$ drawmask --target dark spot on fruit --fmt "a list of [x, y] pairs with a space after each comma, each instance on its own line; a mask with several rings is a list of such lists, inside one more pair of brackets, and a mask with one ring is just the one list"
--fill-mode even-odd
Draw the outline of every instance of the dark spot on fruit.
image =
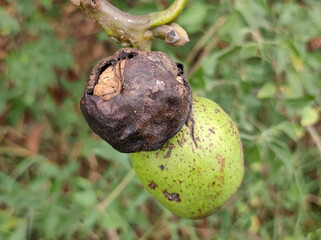
[[181, 196], [177, 193], [171, 193], [171, 194], [166, 191], [168, 190], [164, 190], [163, 193], [166, 198], [170, 201], [181, 202], [181, 200], [179, 196]]
[[192, 115], [194, 114], [190, 114], [185, 124], [186, 124], [186, 125], [189, 129], [190, 135], [193, 142], [196, 148], [198, 148], [198, 146], [195, 140], [194, 130], [195, 122], [193, 117]]
[[225, 178], [223, 175], [221, 176], [220, 177], [220, 183], [223, 184], [224, 184]]
[[225, 167], [225, 163], [226, 159], [221, 156], [223, 155], [218, 154], [214, 157], [217, 159], [219, 165], [220, 164], [221, 165], [220, 172], [223, 172]]
[[182, 184], [182, 182], [183, 181], [179, 180], [179, 183]]
[[171, 143], [170, 144], [168, 148], [168, 152], [167, 153], [163, 158], [169, 158], [171, 155], [172, 151], [175, 147], [175, 145]]
[[225, 163], [225, 158], [222, 158], [221, 161], [221, 167], [220, 171], [223, 172], [224, 171]]
[[152, 181], [148, 186], [150, 186], [148, 187], [154, 190], [157, 186], [158, 188], [158, 185]]
[[213, 129], [209, 128], [209, 131], [213, 134], [215, 134], [215, 131]]
[[160, 169], [163, 171], [165, 167], [163, 166], [165, 165], [160, 165]]
[[182, 137], [180, 141], [178, 139], [177, 141], [179, 146], [182, 147], [183, 147], [183, 143], [186, 142], [184, 134], [184, 131], [182, 134]]
[[232, 121], [229, 121], [230, 127], [232, 134], [233, 135], [237, 136], [237, 131]]
[[215, 113], [219, 113], [220, 111], [217, 107], [215, 110]]

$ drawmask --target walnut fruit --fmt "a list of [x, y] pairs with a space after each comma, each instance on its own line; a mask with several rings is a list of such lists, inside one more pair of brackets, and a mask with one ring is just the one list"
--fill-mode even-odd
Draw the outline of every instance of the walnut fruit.
[[131, 48], [126, 48], [120, 50], [113, 55], [102, 60], [95, 66], [90, 76], [90, 80], [85, 90], [80, 103], [81, 111], [90, 128], [113, 147], [120, 152], [129, 153], [141, 151], [153, 151], [162, 147], [165, 142], [176, 134], [184, 124], [190, 113], [192, 104], [192, 96], [189, 84], [183, 69], [183, 65], [172, 61], [170, 57], [161, 52], [147, 51], [142, 51]]
[[143, 185], [161, 204], [170, 210], [175, 214], [182, 217], [194, 219], [204, 218], [227, 202], [237, 190], [242, 182], [244, 171], [242, 146], [238, 130], [230, 117], [225, 113], [223, 109], [211, 100], [204, 98], [194, 98], [192, 113], [183, 128], [161, 148], [155, 151], [134, 153], [131, 154], [132, 165]]

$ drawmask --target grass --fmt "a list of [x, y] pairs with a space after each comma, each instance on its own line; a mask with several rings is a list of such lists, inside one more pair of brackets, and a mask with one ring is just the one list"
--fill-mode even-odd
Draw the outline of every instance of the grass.
[[[80, 113], [79, 102], [91, 69], [99, 59], [112, 54], [120, 47], [105, 35], [97, 25], [84, 13], [65, 0], [42, 0], [24, 1], [3, 0], [0, 9], [0, 212], [0, 239], [8, 240], [33, 239], [194, 239], [283, 239], [288, 240], [321, 239], [321, 152], [320, 141], [321, 123], [320, 119], [321, 93], [320, 49], [307, 50], [307, 43], [312, 39], [320, 36], [321, 3], [315, 0], [295, 1], [252, 1], [248, 0], [230, 1], [190, 0], [177, 22], [185, 28], [190, 36], [191, 42], [182, 48], [168, 47], [161, 41], [155, 41], [154, 49], [166, 52], [174, 59], [184, 64], [189, 73], [189, 79], [195, 96], [205, 96], [217, 102], [229, 113], [239, 128], [243, 142], [246, 172], [242, 187], [229, 204], [206, 219], [196, 221], [179, 218], [160, 206], [142, 187], [132, 170], [128, 155], [117, 152], [91, 132]], [[150, 12], [166, 8], [171, 1], [111, 1], [120, 8], [134, 14]]]

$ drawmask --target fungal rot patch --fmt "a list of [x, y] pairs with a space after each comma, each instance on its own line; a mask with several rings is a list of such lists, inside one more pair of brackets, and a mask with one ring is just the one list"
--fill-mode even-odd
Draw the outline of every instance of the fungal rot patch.
[[192, 103], [192, 95], [190, 87], [183, 69], [183, 65], [173, 62], [172, 59], [162, 52], [142, 51], [131, 48], [125, 48], [120, 50], [113, 55], [102, 60], [95, 66], [90, 76], [90, 80], [84, 92], [82, 99], [80, 103], [81, 111], [91, 129], [114, 148], [120, 152], [131, 153], [142, 151], [153, 151], [162, 147], [166, 141], [175, 135], [182, 127], [186, 121], [191, 111]]

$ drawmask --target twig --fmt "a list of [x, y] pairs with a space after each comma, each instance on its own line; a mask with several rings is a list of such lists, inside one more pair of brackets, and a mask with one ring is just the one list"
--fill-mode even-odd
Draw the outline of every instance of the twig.
[[132, 168], [125, 177], [118, 185], [107, 197], [107, 198], [98, 205], [97, 208], [101, 211], [105, 210], [112, 202], [112, 201], [116, 199], [119, 194], [120, 194], [133, 178], [135, 176], [135, 172]]
[[166, 24], [170, 22], [171, 22], [177, 18], [184, 8], [186, 4], [187, 0], [175, 0], [173, 4], [167, 9], [161, 12], [158, 12], [150, 14], [151, 18], [151, 27], [153, 27]]
[[216, 23], [212, 25], [202, 37], [196, 44], [187, 57], [186, 60], [187, 63], [191, 63], [200, 50], [201, 50], [209, 39], [212, 38], [217, 31], [220, 26], [224, 23], [225, 19], [225, 17], [220, 17]]
[[316, 130], [315, 127], [311, 126], [307, 126], [307, 129], [312, 138], [320, 153], [321, 156], [321, 139]]
[[199, 41], [188, 56], [187, 58], [187, 62], [191, 63], [192, 61], [209, 39], [212, 38], [212, 40], [204, 49], [204, 50], [201, 55], [198, 59], [193, 65], [188, 72], [188, 76], [192, 75], [201, 65], [203, 61], [203, 59], [207, 57], [212, 51], [213, 49], [217, 44], [217, 39], [213, 37], [218, 30], [224, 23], [226, 19], [225, 17], [220, 17], [217, 21]]
[[173, 21], [181, 12], [186, 4], [187, 0], [175, 0], [173, 4], [167, 9], [163, 11], [140, 16], [136, 16], [123, 12], [115, 7], [106, 0], [71, 0], [72, 3], [80, 7], [88, 14], [97, 21], [97, 22], [105, 31], [109, 36], [115, 39], [124, 46], [129, 47], [134, 47], [143, 50], [150, 50], [152, 41], [155, 38], [159, 38], [164, 39], [170, 37], [174, 34], [179, 37], [176, 41], [166, 41], [167, 44], [175, 46], [180, 46], [186, 43], [188, 39], [186, 32], [181, 28], [172, 27], [164, 34], [160, 34], [161, 30], [157, 28], [157, 27]]
[[307, 202], [315, 204], [319, 206], [321, 206], [321, 198], [318, 196], [312, 194], [308, 194], [304, 196], [304, 198]]
[[145, 240], [149, 238], [151, 234], [152, 233], [156, 231], [156, 230], [164, 225], [163, 223], [164, 219], [163, 220], [164, 216], [164, 211], [157, 219], [149, 229], [145, 231], [141, 237], [140, 236], [139, 240]]

